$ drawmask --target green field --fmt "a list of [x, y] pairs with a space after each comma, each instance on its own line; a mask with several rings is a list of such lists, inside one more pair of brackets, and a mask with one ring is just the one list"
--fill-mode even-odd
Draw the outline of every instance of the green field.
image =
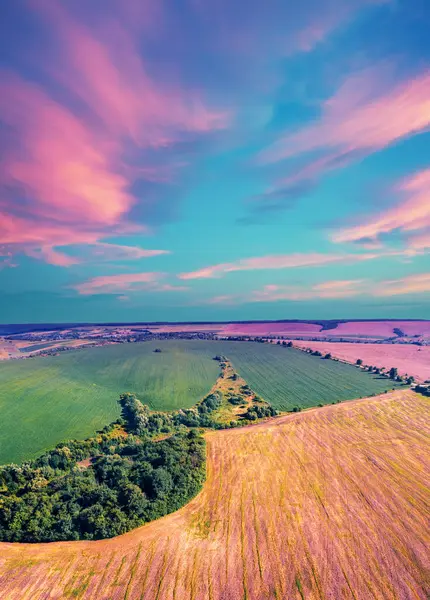
[[[235, 368], [261, 397], [280, 410], [290, 410], [295, 406], [307, 407], [379, 393], [393, 386], [392, 382], [360, 371], [352, 366], [311, 356], [297, 350], [266, 344], [240, 342], [190, 341], [173, 340], [117, 345], [68, 351], [57, 356], [0, 362], [0, 463], [21, 461], [35, 456], [59, 442], [69, 439], [87, 437], [119, 416], [118, 395], [126, 391], [134, 392], [142, 401], [153, 409], [170, 410], [192, 406], [210, 390], [219, 372], [219, 364], [211, 359], [216, 354], [224, 354], [231, 360]], [[154, 348], [162, 348], [162, 353], [153, 353]]]
[[[119, 417], [120, 412], [117, 400], [121, 392], [135, 392], [142, 401], [154, 409], [169, 410], [192, 406], [210, 390], [219, 373], [219, 364], [213, 361], [210, 348], [204, 349], [200, 342], [159, 341], [131, 344], [124, 344], [72, 351], [50, 357], [36, 357], [31, 359], [0, 362], [0, 463], [21, 461], [35, 456], [63, 440], [88, 437], [98, 429]], [[153, 353], [154, 348], [162, 348], [162, 353]]]
[[364, 372], [351, 365], [315, 357], [298, 350], [275, 345], [246, 342], [219, 342], [220, 346], [218, 352], [228, 356], [236, 369], [254, 391], [279, 410], [292, 410], [296, 405], [303, 408], [378, 394], [393, 387], [393, 381]]

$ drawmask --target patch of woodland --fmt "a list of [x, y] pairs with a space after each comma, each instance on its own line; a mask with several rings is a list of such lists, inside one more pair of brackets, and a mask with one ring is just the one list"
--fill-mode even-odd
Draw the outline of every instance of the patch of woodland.
[[[158, 518], [180, 508], [199, 492], [205, 478], [205, 440], [194, 430], [179, 432], [160, 442], [144, 440], [132, 434], [111, 436], [117, 425], [111, 425], [98, 437], [79, 442], [75, 440], [58, 446], [35, 460], [18, 465], [7, 465], [0, 468], [0, 540], [12, 542], [45, 542], [50, 541], [109, 538], [123, 533], [144, 523]], [[93, 455], [89, 467], [83, 468], [77, 463]]]
[[[0, 540], [11, 542], [39, 542], [101, 539], [116, 536], [179, 509], [199, 492], [205, 480], [205, 444], [201, 428], [218, 429], [246, 425], [256, 420], [278, 414], [271, 406], [261, 401], [249, 406], [241, 417], [226, 423], [220, 423], [214, 417], [225, 400], [222, 392], [215, 389], [192, 408], [169, 413], [152, 411], [138, 400], [134, 394], [126, 393], [120, 396], [121, 418], [106, 427], [95, 436], [82, 441], [74, 440], [59, 444], [36, 459], [17, 465], [13, 464], [0, 466]], [[253, 393], [247, 385], [240, 385], [241, 399]]]

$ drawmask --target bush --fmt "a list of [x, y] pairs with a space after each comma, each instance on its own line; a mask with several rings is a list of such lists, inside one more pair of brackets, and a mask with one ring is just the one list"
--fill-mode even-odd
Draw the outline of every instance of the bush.
[[272, 417], [278, 414], [274, 408], [269, 405], [261, 405], [253, 406], [249, 408], [247, 412], [243, 416], [243, 418], [252, 421], [263, 418]]
[[243, 402], [243, 398], [242, 398], [239, 396], [233, 396], [228, 399], [228, 402], [233, 405], [241, 405]]
[[398, 374], [398, 369], [393, 367], [389, 369], [389, 378], [393, 380], [395, 380], [397, 378]]

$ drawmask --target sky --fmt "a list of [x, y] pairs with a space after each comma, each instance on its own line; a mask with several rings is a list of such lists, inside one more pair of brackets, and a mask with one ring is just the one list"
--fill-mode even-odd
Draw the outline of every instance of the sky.
[[0, 322], [210, 321], [263, 319], [430, 318], [430, 4], [425, 0], [83, 0], [7, 0], [0, 5]]

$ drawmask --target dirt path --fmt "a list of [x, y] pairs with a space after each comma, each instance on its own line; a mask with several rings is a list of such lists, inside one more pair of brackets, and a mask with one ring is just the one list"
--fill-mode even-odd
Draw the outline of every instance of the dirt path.
[[99, 600], [239, 600], [288, 599], [425, 600], [430, 590], [428, 577], [430, 537], [428, 528], [430, 469], [429, 446], [429, 400], [408, 391], [399, 391], [379, 397], [335, 405], [278, 418], [252, 427], [208, 433], [208, 478], [202, 493], [182, 510], [120, 537], [98, 542], [72, 542], [34, 545], [0, 544], [0, 596], [2, 600], [35, 600], [51, 598], [93, 598]]

